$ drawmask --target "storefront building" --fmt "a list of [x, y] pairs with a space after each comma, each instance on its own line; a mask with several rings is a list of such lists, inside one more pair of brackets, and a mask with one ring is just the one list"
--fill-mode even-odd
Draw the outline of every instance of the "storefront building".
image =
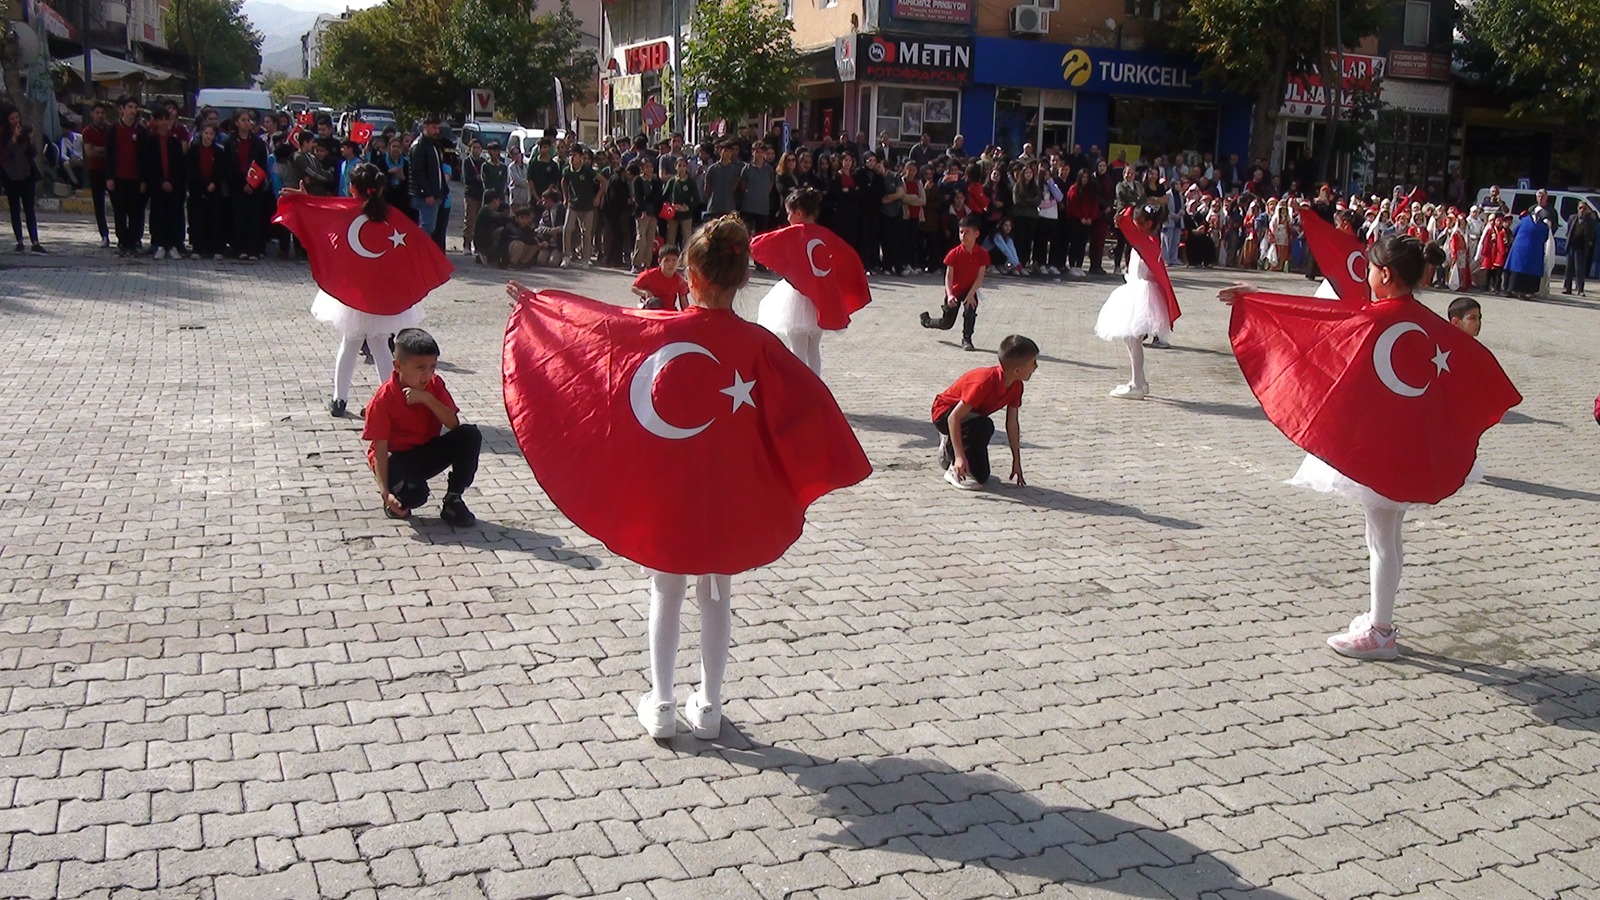
[[[1341, 89], [1335, 98], [1325, 87], [1320, 72], [1290, 76], [1280, 111], [1270, 164], [1272, 171], [1282, 173], [1285, 188], [1296, 182], [1301, 193], [1312, 194], [1312, 186], [1322, 178], [1321, 158], [1329, 145], [1328, 105], [1330, 101], [1339, 103], [1338, 117], [1342, 119], [1351, 115], [1357, 108], [1369, 106], [1381, 92], [1387, 62], [1384, 56], [1349, 52], [1342, 54], [1343, 72]], [[1369, 153], [1342, 153], [1330, 168], [1327, 179], [1344, 191], [1348, 185], [1367, 185], [1372, 179], [1372, 167]], [[1330, 60], [1338, 65], [1338, 54], [1330, 54]]]
[[969, 147], [994, 142], [1014, 156], [1023, 145], [1098, 148], [1112, 161], [1181, 153], [1247, 156], [1251, 115], [1250, 101], [1203, 90], [1196, 61], [1142, 51], [1068, 45], [1004, 38], [977, 37], [975, 43], [974, 84], [963, 91], [961, 125]]
[[[947, 146], [959, 131], [962, 88], [972, 82], [973, 48], [970, 38], [932, 38], [886, 34], [854, 35], [854, 119], [851, 134], [866, 133], [875, 146], [885, 135], [889, 143], [902, 146], [916, 144], [925, 133], [935, 145]], [[841, 78], [851, 73], [841, 70]]]

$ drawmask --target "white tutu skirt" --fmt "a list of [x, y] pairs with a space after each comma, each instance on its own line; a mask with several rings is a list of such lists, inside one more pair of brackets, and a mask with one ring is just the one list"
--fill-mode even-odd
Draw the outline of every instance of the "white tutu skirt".
[[1149, 271], [1136, 255], [1133, 264], [1126, 276], [1125, 283], [1114, 290], [1103, 305], [1095, 325], [1095, 334], [1103, 340], [1114, 341], [1154, 334], [1164, 338], [1170, 335], [1172, 326], [1168, 318], [1165, 298], [1157, 285], [1149, 279]]
[[391, 315], [377, 315], [360, 311], [346, 305], [331, 295], [319, 289], [311, 306], [311, 311], [317, 320], [327, 323], [339, 334], [345, 337], [393, 334], [405, 328], [416, 326], [424, 319], [424, 311], [420, 302], [400, 313]]
[[[1300, 467], [1287, 483], [1325, 493], [1335, 493], [1352, 498], [1365, 505], [1391, 509], [1407, 509], [1417, 506], [1427, 506], [1433, 504], [1408, 503], [1396, 501], [1382, 495], [1372, 489], [1349, 478], [1321, 459], [1308, 453]], [[1466, 484], [1482, 483], [1484, 476], [1480, 463], [1475, 461], [1466, 479]]]
[[756, 319], [757, 324], [778, 335], [802, 333], [821, 333], [816, 308], [812, 301], [793, 287], [789, 282], [780, 279], [759, 302]]

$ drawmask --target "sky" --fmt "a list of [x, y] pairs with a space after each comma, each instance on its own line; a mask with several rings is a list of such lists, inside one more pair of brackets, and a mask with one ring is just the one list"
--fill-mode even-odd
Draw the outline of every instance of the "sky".
[[336, 14], [343, 11], [347, 8], [354, 9], [362, 9], [380, 4], [384, 0], [269, 0], [275, 3], [293, 9]]

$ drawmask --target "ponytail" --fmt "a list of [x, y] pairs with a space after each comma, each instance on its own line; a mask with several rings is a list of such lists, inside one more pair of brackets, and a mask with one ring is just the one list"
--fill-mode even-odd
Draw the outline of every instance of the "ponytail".
[[365, 216], [375, 222], [384, 222], [390, 209], [384, 194], [387, 184], [387, 177], [383, 171], [371, 163], [361, 163], [355, 167], [350, 176], [350, 182], [354, 196], [364, 199], [362, 211]]

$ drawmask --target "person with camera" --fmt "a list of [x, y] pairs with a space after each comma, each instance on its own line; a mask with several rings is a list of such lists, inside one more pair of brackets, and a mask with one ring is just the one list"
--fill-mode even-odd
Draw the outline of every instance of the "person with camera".
[[35, 204], [36, 186], [41, 176], [37, 163], [38, 148], [34, 144], [32, 127], [22, 124], [20, 111], [11, 108], [0, 123], [0, 181], [8, 203], [12, 227], [16, 239], [15, 252], [21, 253], [25, 251], [22, 226], [25, 218], [32, 251], [39, 254], [48, 252], [39, 241]]

